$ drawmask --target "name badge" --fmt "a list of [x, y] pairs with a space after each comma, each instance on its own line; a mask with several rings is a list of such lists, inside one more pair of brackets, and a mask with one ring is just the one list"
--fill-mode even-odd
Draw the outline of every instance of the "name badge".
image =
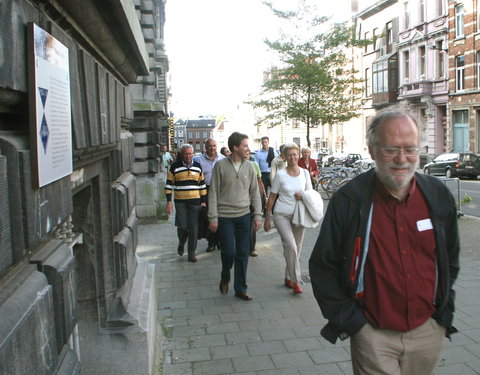
[[427, 219], [425, 219], [417, 221], [417, 228], [419, 232], [423, 231], [433, 229], [433, 226], [431, 221], [428, 217]]

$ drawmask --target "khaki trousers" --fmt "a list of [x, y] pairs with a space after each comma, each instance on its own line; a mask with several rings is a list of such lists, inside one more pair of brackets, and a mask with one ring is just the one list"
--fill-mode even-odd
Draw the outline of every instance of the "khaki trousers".
[[350, 338], [353, 373], [357, 375], [432, 375], [442, 351], [445, 335], [445, 327], [440, 326], [434, 319], [429, 318], [424, 324], [408, 332], [377, 329], [368, 323], [357, 333]]
[[305, 231], [305, 227], [294, 226], [291, 222], [293, 215], [274, 214], [273, 220], [276, 228], [280, 235], [284, 249], [284, 256], [286, 261], [285, 278], [290, 280], [294, 283], [299, 283], [301, 279], [301, 272], [299, 260]]

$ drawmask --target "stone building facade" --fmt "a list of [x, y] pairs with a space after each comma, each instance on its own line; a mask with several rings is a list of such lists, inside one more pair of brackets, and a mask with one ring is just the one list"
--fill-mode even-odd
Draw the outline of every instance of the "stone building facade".
[[[138, 239], [136, 207], [137, 184], [132, 171], [135, 167], [137, 136], [130, 131], [135, 118], [132, 97], [128, 88], [140, 76], [150, 76], [150, 60], [138, 16], [145, 20], [150, 13], [136, 10], [133, 2], [122, 0], [62, 0], [2, 0], [0, 9], [0, 374], [61, 374], [102, 373], [104, 364], [114, 373], [150, 373], [153, 367], [154, 319], [151, 291], [137, 287], [153, 283], [151, 265], [137, 263], [135, 252]], [[73, 173], [40, 188], [35, 187], [32, 172], [33, 162], [28, 113], [33, 110], [28, 106], [27, 25], [32, 21], [66, 46], [69, 53], [73, 164]], [[119, 337], [123, 348], [133, 351], [130, 358], [102, 362], [101, 351], [118, 346]], [[139, 313], [140, 300], [149, 302], [142, 308], [148, 313]]]
[[134, 117], [131, 129], [135, 144], [135, 159], [131, 172], [136, 176], [137, 186], [137, 216], [141, 219], [166, 219], [164, 212], [165, 202], [164, 193], [165, 171], [161, 171], [160, 150], [162, 144], [173, 144], [169, 125], [168, 94], [167, 80], [168, 64], [168, 58], [165, 52], [163, 29], [165, 21], [165, 0], [135, 0], [135, 6], [141, 25], [150, 64], [148, 75], [138, 77], [137, 81], [129, 87], [132, 96]]

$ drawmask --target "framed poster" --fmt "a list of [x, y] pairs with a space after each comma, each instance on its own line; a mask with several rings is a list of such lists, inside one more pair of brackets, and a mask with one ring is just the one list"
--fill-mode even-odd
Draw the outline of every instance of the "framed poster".
[[28, 40], [29, 100], [31, 149], [33, 158], [32, 162], [35, 187], [41, 187], [66, 176], [72, 174], [72, 132], [69, 65], [69, 49], [51, 35], [33, 23], [29, 23], [27, 27]]

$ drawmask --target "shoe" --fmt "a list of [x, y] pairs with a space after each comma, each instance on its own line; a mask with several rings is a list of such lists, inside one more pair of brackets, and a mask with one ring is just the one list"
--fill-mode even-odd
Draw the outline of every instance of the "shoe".
[[180, 245], [179, 245], [177, 249], [177, 252], [179, 256], [183, 256], [184, 252], [184, 246]]
[[209, 244], [206, 250], [206, 252], [210, 252], [214, 251], [215, 247], [215, 245], [211, 245]]
[[235, 297], [239, 298], [245, 301], [250, 301], [254, 298], [252, 297], [245, 292], [241, 293], [235, 293]]
[[293, 289], [293, 285], [294, 286], [292, 281], [288, 279], [285, 279], [285, 286], [290, 289]]
[[188, 259], [188, 261], [194, 263], [198, 261], [198, 259], [194, 256], [189, 256]]
[[294, 294], [299, 294], [303, 293], [303, 290], [302, 289], [298, 283], [294, 284], [293, 285], [293, 290]]
[[220, 291], [222, 295], [226, 295], [228, 293], [229, 283], [227, 282], [220, 281], [219, 288]]
[[257, 255], [259, 254], [255, 251], [257, 250], [252, 250], [251, 252], [250, 250], [250, 256], [255, 257], [259, 256]]

